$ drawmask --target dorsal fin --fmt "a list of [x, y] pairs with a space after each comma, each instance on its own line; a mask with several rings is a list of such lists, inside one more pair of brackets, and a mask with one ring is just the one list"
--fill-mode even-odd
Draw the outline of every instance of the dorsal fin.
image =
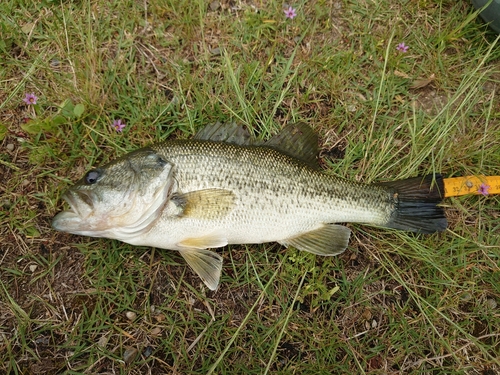
[[244, 127], [234, 122], [226, 123], [217, 122], [217, 123], [207, 125], [194, 136], [194, 139], [201, 140], [207, 140], [217, 142], [224, 142], [244, 146], [253, 144], [253, 139], [249, 131]]
[[318, 138], [316, 134], [307, 124], [299, 122], [299, 123], [287, 125], [281, 132], [262, 144], [264, 146], [273, 148], [287, 155], [298, 159], [315, 169], [319, 168], [317, 157], [318, 155]]
[[318, 158], [318, 138], [315, 132], [306, 124], [301, 122], [287, 125], [283, 130], [265, 142], [257, 142], [246, 128], [234, 122], [228, 123], [217, 122], [209, 125], [199, 131], [194, 137], [194, 139], [230, 143], [242, 146], [254, 145], [268, 147], [275, 149], [287, 155], [300, 160], [315, 169], [319, 169]]

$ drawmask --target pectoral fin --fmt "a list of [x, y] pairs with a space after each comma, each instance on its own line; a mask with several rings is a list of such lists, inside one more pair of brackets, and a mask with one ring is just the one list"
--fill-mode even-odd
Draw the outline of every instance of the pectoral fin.
[[182, 208], [182, 213], [178, 216], [187, 217], [191, 217], [205, 219], [215, 219], [226, 216], [234, 207], [236, 197], [232, 191], [221, 189], [207, 189], [203, 190], [194, 191], [183, 194], [177, 194], [171, 198], [176, 205]]
[[222, 268], [222, 257], [218, 254], [209, 250], [199, 249], [186, 249], [179, 252], [189, 265], [198, 275], [210, 290], [216, 290], [218, 286]]
[[280, 243], [286, 246], [293, 246], [300, 250], [306, 251], [315, 254], [325, 256], [333, 256], [344, 252], [348, 245], [351, 230], [344, 226], [333, 224], [325, 224], [324, 226], [316, 230], [305, 233], [298, 236], [281, 241]]

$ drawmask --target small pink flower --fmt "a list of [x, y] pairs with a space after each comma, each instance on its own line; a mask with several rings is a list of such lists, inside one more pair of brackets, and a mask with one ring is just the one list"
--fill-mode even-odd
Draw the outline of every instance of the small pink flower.
[[24, 97], [23, 100], [27, 105], [33, 105], [37, 104], [38, 97], [33, 93], [26, 93], [25, 95], [25, 99]]
[[126, 125], [127, 124], [123, 123], [121, 119], [118, 119], [113, 121], [112, 127], [114, 127], [117, 132], [122, 132]]
[[399, 51], [405, 53], [408, 51], [409, 47], [410, 46], [405, 45], [405, 44], [403, 41], [401, 44], [400, 42], [396, 48]]
[[483, 195], [486, 196], [489, 194], [489, 189], [492, 187], [483, 183], [482, 183], [479, 188], [477, 192], [478, 193]]
[[288, 18], [292, 19], [297, 16], [296, 9], [295, 9], [290, 6], [288, 9], [284, 10], [284, 11], [286, 18]]

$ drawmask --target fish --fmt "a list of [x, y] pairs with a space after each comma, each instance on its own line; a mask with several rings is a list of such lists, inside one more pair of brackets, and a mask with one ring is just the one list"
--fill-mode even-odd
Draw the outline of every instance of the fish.
[[216, 123], [206, 127], [190, 139], [172, 139], [133, 151], [102, 166], [91, 169], [61, 196], [71, 207], [53, 217], [52, 226], [55, 230], [79, 235], [119, 240], [132, 245], [146, 246], [177, 251], [211, 291], [218, 288], [222, 270], [223, 259], [214, 249], [231, 244], [255, 244], [273, 242], [321, 256], [335, 256], [345, 251], [352, 231], [343, 223], [356, 223], [426, 234], [444, 231], [447, 227], [447, 219], [441, 203], [444, 196], [443, 177], [438, 173], [395, 181], [366, 184], [336, 177], [321, 168], [318, 159], [318, 135], [305, 123], [291, 124], [265, 142], [256, 140], [245, 127], [234, 123]]

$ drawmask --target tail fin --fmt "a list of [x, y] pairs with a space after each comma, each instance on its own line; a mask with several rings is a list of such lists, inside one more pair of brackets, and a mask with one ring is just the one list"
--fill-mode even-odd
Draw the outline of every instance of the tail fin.
[[438, 206], [444, 196], [444, 186], [443, 177], [439, 174], [413, 178], [391, 182], [379, 183], [393, 193], [395, 208], [388, 223], [384, 226], [391, 228], [427, 234], [436, 232], [443, 231], [447, 228], [447, 220], [443, 209]]

